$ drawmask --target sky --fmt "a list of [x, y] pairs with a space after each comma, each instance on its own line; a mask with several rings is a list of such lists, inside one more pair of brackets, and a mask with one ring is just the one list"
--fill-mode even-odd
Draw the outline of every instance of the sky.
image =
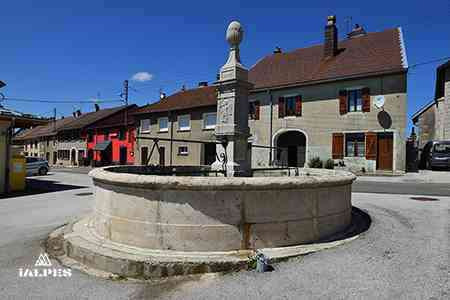
[[[322, 43], [327, 15], [336, 15], [340, 38], [345, 38], [349, 22], [361, 24], [367, 31], [377, 31], [402, 26], [409, 66], [450, 56], [450, 0], [416, 1], [395, 1], [391, 0], [365, 1], [242, 1], [99, 1], [95, 0], [61, 1], [4, 1], [0, 11], [1, 29], [0, 63], [0, 79], [8, 85], [0, 91], [8, 98], [56, 101], [72, 101], [76, 103], [54, 103], [7, 101], [3, 103], [6, 107], [29, 113], [50, 117], [56, 107], [57, 116], [71, 115], [74, 110], [93, 111], [93, 104], [89, 101], [118, 101], [100, 103], [101, 108], [120, 105], [120, 95], [124, 80], [130, 80], [129, 102], [143, 105], [158, 100], [160, 88], [167, 94], [179, 91], [184, 84], [187, 88], [193, 88], [201, 81], [213, 82], [219, 69], [226, 61], [228, 48], [225, 38], [225, 31], [230, 21], [238, 19], [244, 27], [245, 37], [241, 47], [241, 58], [245, 66], [250, 67], [278, 46], [286, 51]], [[445, 61], [441, 61], [410, 68], [408, 75], [408, 117], [433, 98], [435, 83], [436, 67]]]

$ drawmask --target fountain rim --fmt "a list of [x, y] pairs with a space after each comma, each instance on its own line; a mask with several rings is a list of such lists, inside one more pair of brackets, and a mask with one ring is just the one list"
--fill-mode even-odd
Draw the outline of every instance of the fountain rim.
[[[303, 172], [311, 175], [287, 176], [238, 177], [192, 176], [175, 176], [144, 174], [121, 173], [109, 171], [112, 168], [123, 167], [125, 166], [109, 166], [95, 169], [89, 172], [89, 176], [93, 178], [94, 183], [101, 183], [126, 187], [142, 188], [152, 190], [254, 190], [293, 189], [301, 189], [345, 185], [350, 184], [357, 178], [354, 174], [350, 172], [339, 170], [313, 169], [311, 168], [300, 168]], [[140, 166], [126, 166], [131, 168]]]

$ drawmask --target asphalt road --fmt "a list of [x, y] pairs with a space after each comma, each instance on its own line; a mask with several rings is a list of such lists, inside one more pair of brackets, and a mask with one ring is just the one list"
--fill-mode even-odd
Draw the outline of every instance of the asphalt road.
[[[60, 173], [33, 179], [33, 183], [38, 189], [39, 193], [0, 199], [0, 299], [151, 299], [155, 298], [176, 299], [450, 299], [449, 271], [450, 255], [449, 235], [450, 229], [450, 197], [434, 197], [436, 201], [415, 201], [408, 195], [353, 193], [353, 204], [369, 213], [373, 220], [371, 228], [358, 239], [348, 244], [274, 265], [275, 271], [268, 273], [257, 273], [253, 271], [244, 271], [223, 275], [210, 275], [149, 283], [125, 281], [114, 281], [96, 278], [75, 270], [71, 278], [19, 278], [18, 268], [32, 268], [42, 250], [41, 244], [49, 232], [75, 217], [89, 212], [93, 201], [90, 178], [84, 174]], [[53, 267], [58, 267], [57, 262], [53, 261]]]
[[439, 196], [450, 196], [450, 183], [416, 183], [404, 182], [400, 183], [396, 182], [386, 182], [364, 181], [364, 178], [355, 182], [354, 181], [352, 188], [353, 192], [362, 193], [369, 193], [392, 194], [411, 194], [416, 195]]

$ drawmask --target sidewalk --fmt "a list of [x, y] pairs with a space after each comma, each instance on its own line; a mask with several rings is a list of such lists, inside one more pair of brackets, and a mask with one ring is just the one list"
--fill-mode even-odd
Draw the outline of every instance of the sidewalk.
[[415, 183], [413, 182], [420, 183], [448, 183], [450, 187], [450, 171], [438, 171], [424, 170], [420, 170], [419, 173], [407, 173], [401, 176], [393, 176], [389, 177], [381, 176], [358, 176], [357, 181], [374, 182], [396, 182], [403, 183], [401, 182]]

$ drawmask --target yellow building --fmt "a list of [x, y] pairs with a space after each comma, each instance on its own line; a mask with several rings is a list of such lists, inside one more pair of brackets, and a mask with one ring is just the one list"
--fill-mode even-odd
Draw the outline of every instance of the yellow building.
[[18, 112], [5, 108], [0, 103], [0, 194], [4, 194], [10, 192], [10, 180], [11, 162], [13, 155], [11, 148], [11, 141], [15, 131], [22, 128], [27, 128], [39, 125], [46, 124], [48, 120], [35, 117], [31, 115]]

